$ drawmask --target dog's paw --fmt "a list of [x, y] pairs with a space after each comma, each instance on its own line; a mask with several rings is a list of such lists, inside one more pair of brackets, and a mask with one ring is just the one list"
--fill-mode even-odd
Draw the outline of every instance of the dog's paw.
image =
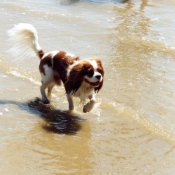
[[87, 109], [84, 105], [83, 110], [84, 113], [86, 113], [90, 111], [88, 110]]
[[83, 111], [85, 113], [86, 113], [92, 110], [93, 107], [95, 102], [91, 101], [89, 102], [85, 105], [84, 104]]
[[50, 102], [47, 98], [47, 100], [43, 100], [41, 101], [45, 104], [50, 104]]
[[50, 101], [47, 99], [43, 100], [38, 97], [36, 97], [34, 101], [37, 102], [39, 102], [45, 104], [50, 104]]

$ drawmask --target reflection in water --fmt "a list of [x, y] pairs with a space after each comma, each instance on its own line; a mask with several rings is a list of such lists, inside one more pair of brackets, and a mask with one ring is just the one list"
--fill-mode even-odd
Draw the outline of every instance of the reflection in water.
[[[144, 11], [145, 7], [150, 6], [146, 0], [143, 0], [137, 11], [138, 4], [136, 4], [129, 2], [125, 8], [114, 8], [117, 17], [119, 11], [120, 11], [120, 16], [118, 16], [116, 22], [120, 21], [120, 23], [113, 27], [114, 32], [112, 45], [112, 65], [117, 79], [115, 86], [118, 90], [116, 97], [111, 97], [116, 102], [124, 107], [134, 111], [135, 114], [134, 119], [149, 130], [169, 140], [174, 141], [175, 137], [173, 133], [167, 128], [171, 124], [165, 124], [165, 120], [168, 123], [168, 121], [173, 120], [172, 115], [174, 112], [171, 102], [175, 99], [168, 94], [173, 94], [174, 90], [171, 85], [173, 82], [169, 80], [172, 79], [173, 71], [172, 67], [174, 61], [171, 53], [165, 50], [162, 51], [159, 42], [153, 42], [147, 38], [155, 35], [154, 30], [151, 30], [151, 20], [146, 15]], [[112, 94], [116, 94], [116, 90], [112, 90]], [[174, 128], [172, 123], [172, 128]], [[167, 121], [164, 119], [167, 118]]]
[[72, 135], [74, 134], [81, 129], [81, 127], [79, 123], [83, 121], [80, 117], [73, 115], [66, 111], [61, 111], [57, 109], [55, 109], [49, 105], [47, 106], [40, 102], [34, 101], [32, 101], [28, 104], [31, 109], [32, 109], [31, 112], [38, 112], [38, 110], [41, 114], [41, 117], [48, 123], [42, 127], [49, 132], [52, 132], [62, 134]]
[[142, 0], [142, 2], [140, 6], [140, 10], [143, 11], [144, 11], [144, 9], [147, 5], [148, 7], [148, 0]]
[[[119, 92], [115, 100], [121, 104], [133, 108], [139, 104], [142, 94], [145, 89], [144, 88], [145, 81], [148, 77], [147, 76], [151, 66], [148, 59], [151, 55], [151, 51], [149, 47], [144, 46], [144, 42], [143, 38], [149, 33], [149, 19], [141, 12], [136, 11], [134, 8], [135, 4], [129, 0], [125, 8], [118, 8], [116, 7], [113, 9], [117, 17], [117, 21], [122, 21], [114, 27], [115, 32], [112, 39], [113, 40], [112, 45], [112, 55], [113, 59], [112, 60], [114, 68], [114, 71], [116, 71], [116, 75], [118, 80], [116, 86]], [[141, 5], [143, 9], [147, 3], [143, 0]], [[120, 13], [120, 16], [117, 14]]]
[[[95, 3], [101, 4], [110, 2], [111, 4], [111, 2], [114, 3], [127, 3], [131, 1], [129, 0], [107, 0], [109, 1], [103, 0], [83, 0], [84, 2]], [[71, 5], [75, 3], [82, 2], [82, 0], [61, 0], [58, 2], [62, 5]]]
[[69, 112], [63, 111], [56, 109], [50, 105], [45, 105], [42, 103], [38, 101], [31, 101], [28, 103], [26, 103], [11, 101], [6, 100], [2, 101], [1, 99], [0, 104], [1, 105], [10, 104], [14, 104], [19, 106], [22, 110], [27, 110], [27, 111], [36, 115], [36, 114], [38, 115], [46, 121], [46, 123], [47, 124], [43, 125], [43, 129], [44, 129], [49, 132], [60, 134], [74, 135], [75, 134], [81, 129], [80, 122], [83, 122], [83, 119], [75, 115], [70, 114]]
[[[86, 174], [91, 175], [93, 171], [93, 165], [91, 162], [93, 155], [89, 146], [89, 144], [91, 141], [91, 130], [88, 124], [82, 119], [76, 115], [72, 115], [65, 111], [60, 111], [49, 105], [47, 106], [43, 104], [36, 101], [24, 102], [13, 101], [7, 100], [0, 100], [0, 106], [17, 106], [23, 111], [25, 115], [21, 115], [20, 110], [17, 110], [9, 122], [8, 117], [4, 116], [5, 118], [0, 126], [1, 131], [0, 148], [0, 152], [1, 156], [0, 161], [1, 163], [0, 174], [16, 174], [20, 175], [27, 174], [77, 174], [82, 175]], [[4, 121], [8, 120], [4, 130], [2, 130]], [[38, 116], [45, 120], [43, 122], [39, 120], [34, 116]], [[27, 113], [33, 114], [28, 116]], [[83, 126], [80, 125], [83, 121]], [[40, 128], [42, 123], [42, 129]], [[36, 123], [33, 121], [37, 121]]]
[[[117, 21], [122, 21], [116, 28], [117, 32], [119, 32], [119, 36], [120, 36], [124, 37], [121, 39], [130, 39], [130, 37], [139, 37], [142, 41], [142, 37], [144, 37], [148, 34], [149, 28], [149, 23], [150, 19], [144, 15], [146, 14], [143, 13], [144, 8], [145, 8], [147, 4], [147, 0], [143, 0], [141, 4], [140, 5], [140, 11], [142, 11], [143, 12], [140, 12], [134, 9], [135, 5], [133, 2], [129, 1], [124, 9], [119, 9], [115, 7], [114, 9], [115, 10], [117, 15], [120, 11], [120, 15], [121, 16], [117, 17]], [[126, 32], [123, 32], [124, 31]], [[141, 31], [143, 32], [140, 32]]]

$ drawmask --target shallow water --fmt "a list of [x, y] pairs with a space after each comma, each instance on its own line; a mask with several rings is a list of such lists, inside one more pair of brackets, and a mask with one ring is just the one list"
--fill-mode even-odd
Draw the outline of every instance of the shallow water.
[[[11, 0], [2, 0], [0, 4], [0, 18], [1, 22], [0, 33], [0, 64], [0, 150], [0, 174], [9, 175], [37, 174], [41, 175], [52, 174], [70, 174], [95, 175], [100, 174], [141, 175], [174, 175], [175, 153], [175, 77], [175, 4], [174, 0], [164, 1], [151, 0], [133, 1], [117, 1], [69, 0], [65, 1], [57, 0], [44, 1], [24, 0], [19, 1]], [[46, 106], [34, 101], [35, 97], [39, 97], [40, 77], [38, 70], [39, 59], [34, 54], [27, 58], [19, 60], [9, 53], [6, 31], [19, 22], [32, 23], [36, 28], [39, 35], [39, 43], [45, 51], [62, 50], [78, 55], [82, 58], [97, 56], [102, 59], [105, 70], [105, 81], [104, 86], [97, 96], [98, 102], [93, 110], [87, 114], [82, 113], [82, 106], [76, 100], [76, 112], [72, 114], [67, 113], [67, 103], [63, 88], [57, 87], [53, 90], [51, 105]]]

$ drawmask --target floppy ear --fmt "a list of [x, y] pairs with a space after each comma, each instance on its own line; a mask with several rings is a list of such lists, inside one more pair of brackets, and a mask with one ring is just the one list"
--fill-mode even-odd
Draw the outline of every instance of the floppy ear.
[[103, 80], [102, 80], [99, 85], [99, 86], [94, 88], [95, 92], [98, 93], [98, 91], [102, 88], [103, 84]]
[[84, 68], [83, 64], [79, 64], [75, 66], [74, 66], [72, 70], [71, 70], [68, 78], [66, 82], [65, 83], [65, 89], [67, 94], [71, 93], [71, 92], [75, 93], [79, 88], [80, 87], [82, 82], [83, 82], [84, 77], [83, 70], [84, 72]]

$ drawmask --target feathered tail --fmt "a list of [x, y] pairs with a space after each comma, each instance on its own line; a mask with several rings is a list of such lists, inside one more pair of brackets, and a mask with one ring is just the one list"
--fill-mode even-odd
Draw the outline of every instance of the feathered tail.
[[11, 50], [17, 54], [15, 55], [24, 55], [26, 56], [30, 54], [32, 48], [34, 50], [39, 57], [41, 59], [44, 54], [44, 52], [41, 48], [38, 42], [38, 35], [36, 30], [33, 25], [26, 23], [20, 23], [16, 25], [12, 28], [12, 29], [8, 31], [8, 35], [10, 36], [10, 40], [13, 45], [14, 42], [14, 44]]

